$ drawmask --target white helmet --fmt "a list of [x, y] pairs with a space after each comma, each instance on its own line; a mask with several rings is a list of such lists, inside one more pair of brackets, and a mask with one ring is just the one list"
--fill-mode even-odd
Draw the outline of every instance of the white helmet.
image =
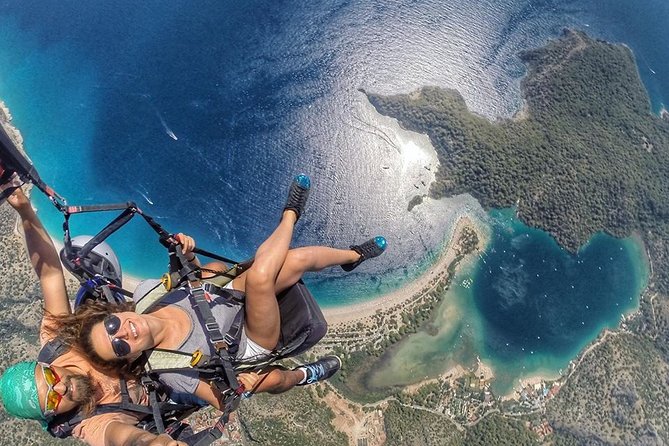
[[[93, 248], [86, 258], [81, 259], [82, 265], [86, 271], [91, 271], [102, 276], [111, 282], [120, 287], [122, 286], [122, 272], [120, 263], [110, 245], [103, 241]], [[89, 235], [83, 235], [72, 238], [71, 242], [73, 254], [76, 255], [93, 237]], [[61, 258], [65, 256], [64, 249], [61, 252]]]

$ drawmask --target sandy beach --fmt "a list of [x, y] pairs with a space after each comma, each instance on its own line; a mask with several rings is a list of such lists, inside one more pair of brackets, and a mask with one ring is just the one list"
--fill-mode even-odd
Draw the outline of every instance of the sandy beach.
[[[415, 297], [423, 292], [440, 273], [444, 271], [457, 255], [453, 240], [457, 240], [465, 226], [474, 224], [468, 216], [458, 216], [450, 237], [437, 261], [422, 275], [399, 289], [369, 301], [337, 307], [330, 307], [322, 310], [329, 323], [334, 325], [351, 322], [366, 318], [374, 314], [379, 310], [384, 311]], [[133, 291], [139, 283], [149, 277], [139, 277], [123, 273], [123, 287], [128, 290]], [[59, 253], [64, 247], [62, 239], [51, 236], [52, 242]], [[14, 227], [16, 235], [23, 237], [20, 227], [20, 220], [18, 216]], [[67, 279], [77, 280], [65, 269], [64, 270]], [[30, 189], [25, 187], [26, 193], [30, 195]]]
[[385, 311], [414, 298], [428, 288], [437, 276], [444, 271], [457, 255], [453, 241], [458, 239], [464, 227], [474, 224], [468, 216], [459, 216], [455, 224], [452, 233], [438, 260], [421, 276], [397, 290], [369, 301], [356, 304], [350, 304], [341, 307], [325, 308], [323, 312], [329, 324], [335, 325], [353, 322], [370, 317], [378, 311]]

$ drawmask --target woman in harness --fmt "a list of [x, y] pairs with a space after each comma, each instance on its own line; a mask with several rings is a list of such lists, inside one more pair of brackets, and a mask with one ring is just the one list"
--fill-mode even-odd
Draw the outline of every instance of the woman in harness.
[[[319, 246], [290, 249], [294, 226], [303, 212], [310, 189], [310, 179], [305, 175], [298, 175], [293, 181], [280, 223], [271, 235], [258, 248], [252, 266], [233, 280], [221, 296], [213, 296], [210, 303], [211, 311], [223, 334], [235, 323], [235, 300], [245, 293], [243, 326], [231, 352], [236, 360], [255, 359], [270, 355], [280, 341], [281, 322], [277, 294], [298, 282], [304, 273], [338, 265], [349, 272], [363, 261], [378, 256], [385, 250], [386, 242], [383, 237], [377, 237], [345, 250]], [[82, 306], [75, 317], [78, 327], [69, 334], [78, 335], [79, 346], [94, 362], [107, 367], [127, 366], [138, 358], [143, 351], [155, 349], [177, 350], [190, 354], [199, 349], [206, 354], [213, 353], [213, 348], [207, 337], [206, 329], [193, 311], [187, 292], [183, 287], [168, 294], [157, 309], [147, 314], [119, 310], [119, 306], [99, 303]], [[273, 367], [258, 374], [248, 373], [239, 377], [246, 388], [258, 392], [281, 393], [293, 387], [329, 378], [338, 370], [341, 364], [340, 359], [331, 355], [305, 367], [289, 370]], [[200, 378], [197, 372], [180, 371], [160, 373], [159, 380], [177, 394], [191, 393], [219, 409], [223, 407], [222, 394], [206, 380]], [[185, 245], [186, 255], [192, 257], [193, 246]], [[71, 319], [62, 324], [63, 328], [72, 327]]]

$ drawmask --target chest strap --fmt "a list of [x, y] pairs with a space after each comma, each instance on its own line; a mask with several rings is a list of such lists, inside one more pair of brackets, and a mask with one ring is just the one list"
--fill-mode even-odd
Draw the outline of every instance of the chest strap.
[[50, 340], [41, 348], [36, 361], [47, 364], [50, 364], [59, 357], [68, 352], [71, 348], [61, 339], [57, 337]]

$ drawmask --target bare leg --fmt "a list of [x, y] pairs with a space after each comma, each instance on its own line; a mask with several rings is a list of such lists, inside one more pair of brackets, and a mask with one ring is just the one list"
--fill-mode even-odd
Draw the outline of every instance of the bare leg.
[[276, 367], [274, 367], [269, 372], [259, 375], [257, 382], [260, 383], [256, 386], [246, 388], [249, 390], [255, 388], [255, 393], [268, 392], [266, 393], [277, 394], [282, 393], [291, 389], [296, 386], [299, 382], [305, 378], [304, 372], [300, 370], [288, 370]]
[[292, 249], [289, 251], [283, 266], [278, 276], [276, 283], [276, 293], [283, 291], [298, 282], [305, 272], [310, 272], [319, 271], [325, 268], [354, 262], [359, 259], [360, 254], [350, 249], [339, 249], [321, 246], [311, 246]]
[[[310, 272], [319, 271], [327, 267], [345, 264], [353, 262], [359, 259], [360, 254], [350, 249], [342, 249], [320, 246], [311, 246], [307, 247], [302, 247], [289, 250], [275, 282], [275, 293], [278, 294], [298, 282], [305, 272]], [[234, 288], [243, 291], [246, 285], [246, 273], [242, 273], [234, 282]]]
[[294, 226], [298, 215], [290, 210], [284, 212], [280, 223], [271, 235], [261, 245], [256, 252], [254, 263], [248, 271], [234, 281], [234, 288], [244, 290], [246, 294], [245, 317], [245, 328], [247, 336], [261, 347], [272, 350], [278, 342], [280, 330], [280, 315], [276, 295], [276, 286], [277, 278], [288, 254]]
[[281, 393], [291, 389], [297, 385], [304, 385], [311, 384], [331, 378], [341, 367], [341, 358], [331, 355], [323, 357], [312, 363], [301, 365], [295, 369], [289, 370], [282, 367], [273, 366], [265, 371], [259, 373], [251, 372], [246, 372], [240, 373], [238, 377], [240, 381], [245, 387], [246, 391], [277, 393]]

